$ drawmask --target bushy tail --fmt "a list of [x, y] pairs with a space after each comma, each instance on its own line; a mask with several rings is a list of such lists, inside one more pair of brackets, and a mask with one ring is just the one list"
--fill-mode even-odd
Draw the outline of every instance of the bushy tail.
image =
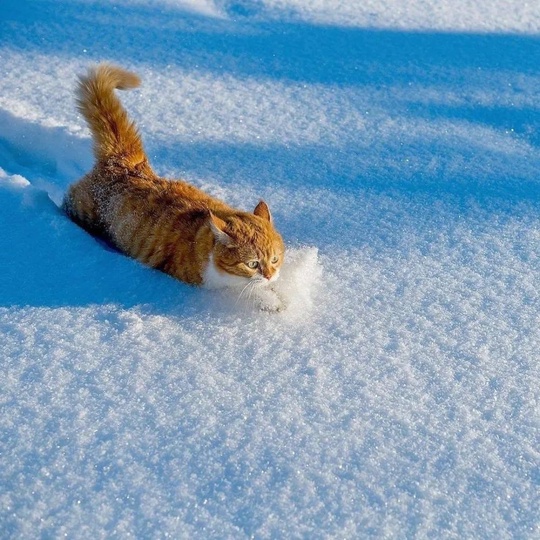
[[133, 122], [129, 120], [127, 113], [115, 93], [113, 89], [128, 89], [138, 87], [140, 83], [139, 77], [135, 74], [113, 65], [102, 64], [89, 71], [88, 75], [79, 77], [78, 96], [78, 107], [85, 118], [91, 130], [94, 141], [94, 153], [98, 161], [115, 159], [123, 165], [131, 167], [146, 161], [146, 156], [139, 133]]

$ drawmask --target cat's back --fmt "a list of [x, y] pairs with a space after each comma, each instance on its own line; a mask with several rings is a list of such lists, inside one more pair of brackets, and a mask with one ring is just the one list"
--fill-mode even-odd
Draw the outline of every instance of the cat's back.
[[145, 264], [164, 271], [190, 283], [200, 283], [202, 255], [194, 251], [195, 240], [202, 226], [206, 223], [209, 210], [220, 213], [228, 213], [233, 211], [230, 207], [184, 181], [163, 179], [146, 169], [135, 171], [109, 165], [101, 165], [73, 186], [68, 193], [72, 217], [92, 233], [105, 237], [121, 251]]

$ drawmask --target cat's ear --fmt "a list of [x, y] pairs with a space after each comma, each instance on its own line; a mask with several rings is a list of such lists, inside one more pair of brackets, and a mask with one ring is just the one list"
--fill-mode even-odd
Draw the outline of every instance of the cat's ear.
[[272, 218], [269, 207], [268, 206], [263, 200], [261, 200], [256, 207], [253, 213], [257, 216], [270, 222], [271, 223], [272, 222]]
[[211, 212], [209, 210], [209, 217], [208, 222], [211, 230], [217, 242], [226, 246], [231, 245], [232, 243], [232, 239], [224, 230], [227, 224], [223, 220], [216, 216]]

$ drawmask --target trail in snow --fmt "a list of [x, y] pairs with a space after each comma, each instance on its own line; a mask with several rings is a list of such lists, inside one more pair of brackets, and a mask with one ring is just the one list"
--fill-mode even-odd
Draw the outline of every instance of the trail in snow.
[[[328, 0], [202, 1], [4, 1], [2, 9], [0, 100], [0, 361], [3, 377], [0, 407], [0, 536], [8, 538], [58, 537], [308, 538], [536, 538], [539, 533], [539, 366], [538, 293], [540, 280], [538, 32], [540, 15], [531, 3], [509, 8], [506, 2], [382, 2], [361, 4]], [[90, 137], [75, 109], [73, 91], [77, 74], [101, 60], [115, 61], [142, 75], [142, 89], [121, 94], [123, 102], [140, 127], [151, 162], [161, 175], [185, 179], [240, 208], [252, 208], [259, 198], [266, 199], [290, 250], [279, 287], [289, 306], [284, 313], [262, 313], [232, 294], [191, 288], [107, 248], [71, 223], [56, 207], [66, 187], [92, 166]]]

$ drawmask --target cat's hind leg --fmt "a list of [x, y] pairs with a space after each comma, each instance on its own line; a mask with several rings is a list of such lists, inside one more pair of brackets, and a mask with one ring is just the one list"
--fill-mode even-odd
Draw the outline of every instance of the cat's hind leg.
[[102, 230], [97, 204], [93, 195], [92, 182], [89, 177], [85, 177], [70, 186], [64, 197], [62, 208], [73, 221], [93, 235], [97, 236], [101, 236]]

